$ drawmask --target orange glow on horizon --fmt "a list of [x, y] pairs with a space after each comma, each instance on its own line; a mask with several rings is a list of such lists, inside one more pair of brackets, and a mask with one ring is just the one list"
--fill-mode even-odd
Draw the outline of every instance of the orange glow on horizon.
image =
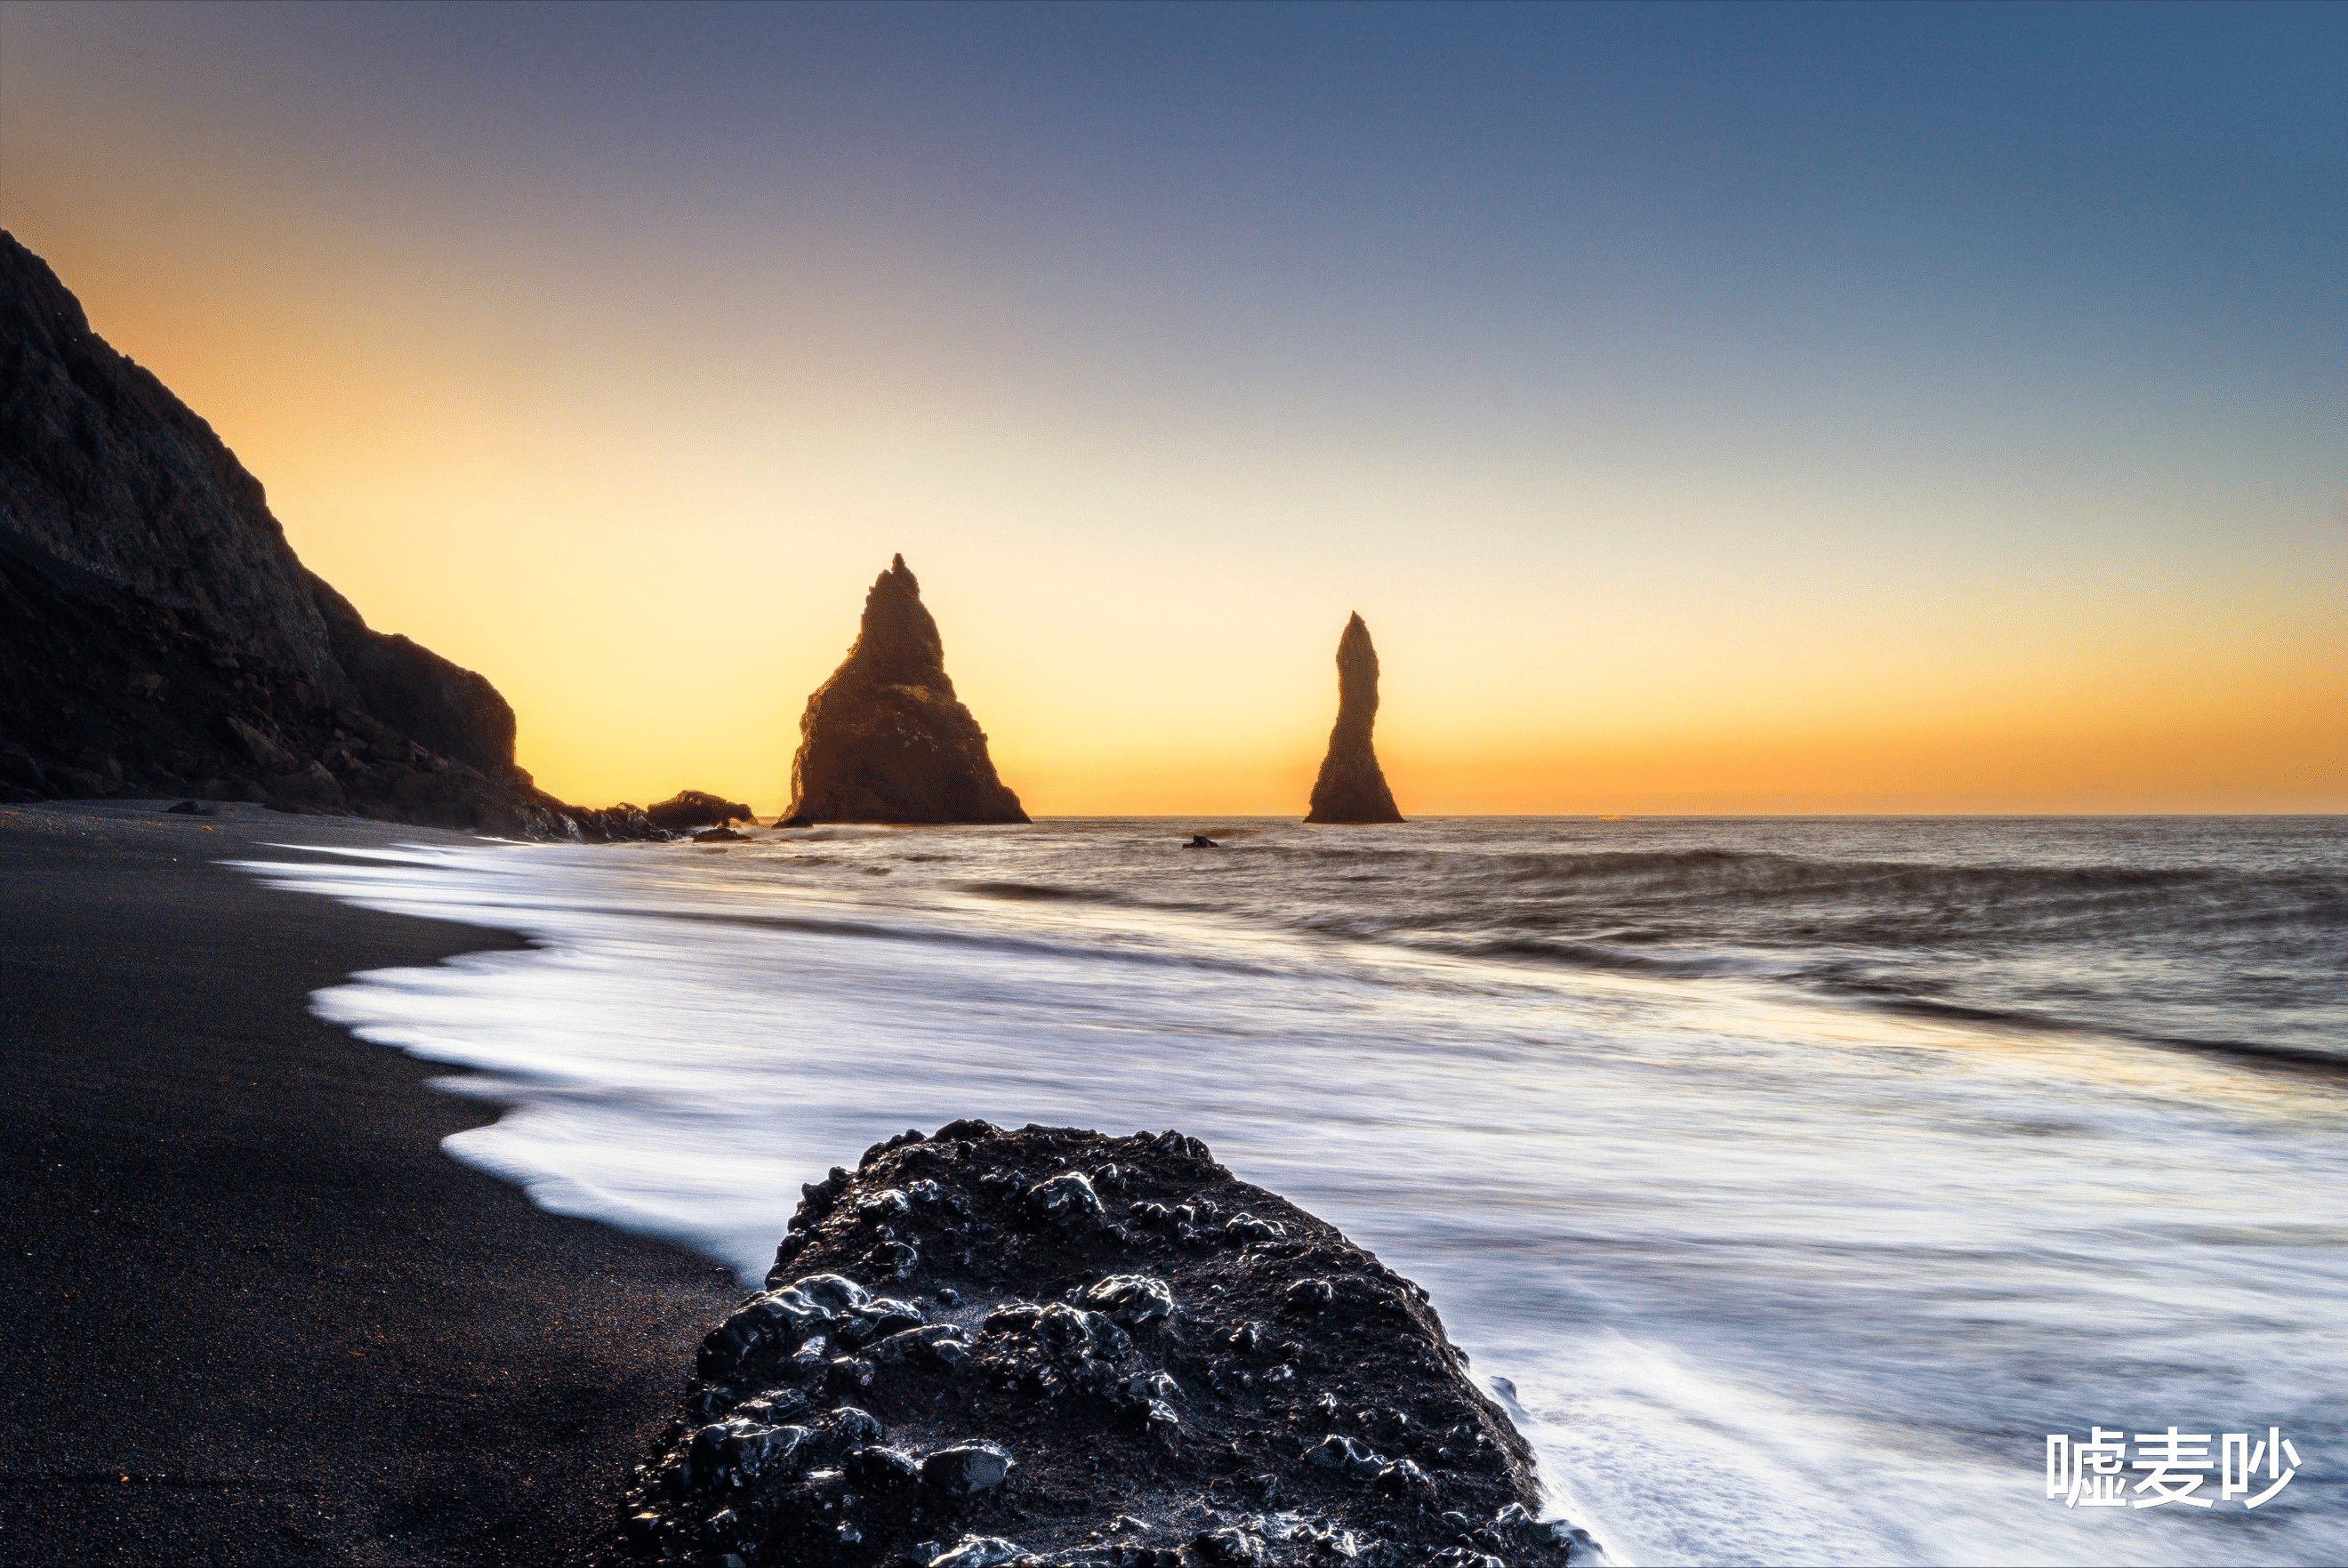
[[1348, 611], [1364, 611], [1385, 664], [1378, 749], [1406, 814], [2327, 811], [2348, 808], [2348, 679], [2339, 655], [2337, 583], [2211, 583], [2195, 596], [2085, 602], [2065, 582], [1976, 599], [1885, 596], [1831, 581], [1790, 622], [1717, 573], [1639, 583], [1619, 603], [1561, 561], [1499, 588], [1437, 549], [1323, 573], [1312, 546], [1267, 550], [1262, 569], [1193, 571], [1146, 542], [1004, 554], [986, 542], [1030, 497], [953, 451], [941, 467], [980, 480], [962, 496], [833, 420], [834, 461], [759, 459], [805, 410], [767, 410], [775, 423], [626, 422], [599, 399], [538, 401], [530, 366], [476, 322], [443, 343], [420, 342], [396, 313], [360, 321], [225, 283], [203, 311], [122, 263], [51, 256], [108, 339], [156, 370], [261, 476], [296, 549], [380, 628], [403, 632], [493, 679], [519, 713], [520, 758], [547, 789], [586, 804], [703, 789], [779, 810], [803, 703], [845, 653], [870, 577], [899, 549], [922, 576], [961, 692], [989, 733], [999, 771], [1035, 815], [1300, 815], [1334, 710], [1334, 645]]
[[1110, 394], [1038, 347], [1054, 324], [1008, 322], [961, 276], [922, 274], [914, 248], [873, 242], [853, 268], [749, 236], [664, 294], [645, 283], [660, 235], [618, 233], [600, 251], [475, 210], [357, 199], [309, 167], [250, 152], [192, 197], [146, 140], [26, 77], [10, 124], [89, 125], [88, 135], [10, 133], [5, 222], [80, 296], [95, 327], [207, 418], [263, 482], [295, 550], [368, 617], [490, 677], [518, 712], [520, 762], [555, 794], [590, 805], [701, 789], [779, 810], [805, 700], [843, 655], [871, 576], [900, 551], [921, 577], [961, 694], [989, 734], [998, 770], [1033, 814], [1301, 815], [1334, 710], [1334, 647], [1348, 612], [1364, 614], [1385, 665], [1378, 750], [1405, 814], [2348, 810], [2348, 526], [2306, 526], [2307, 497], [2268, 483], [2223, 429], [2189, 479], [2013, 470], [1968, 449], [1917, 474], [1878, 454], [1678, 430], [1620, 441], [1566, 405], [1534, 438], [1491, 436], [1479, 414], [1385, 422], [1310, 409], [1278, 428], [1211, 387], [1184, 403], [1128, 366]]

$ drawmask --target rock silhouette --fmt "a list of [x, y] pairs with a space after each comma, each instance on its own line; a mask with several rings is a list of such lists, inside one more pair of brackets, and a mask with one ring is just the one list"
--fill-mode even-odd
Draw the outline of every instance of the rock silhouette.
[[752, 810], [746, 803], [733, 802], [700, 790], [686, 789], [669, 799], [645, 808], [645, 814], [654, 826], [673, 832], [705, 827], [722, 827], [735, 820], [753, 820]]
[[633, 806], [585, 811], [543, 794], [514, 762], [515, 715], [489, 682], [402, 636], [372, 631], [349, 602], [301, 564], [267, 506], [263, 488], [199, 416], [92, 330], [78, 302], [41, 259], [0, 232], [0, 799], [197, 796], [539, 837], [643, 838], [654, 830]]
[[1325, 757], [1311, 797], [1307, 823], [1398, 823], [1403, 821], [1375, 757], [1371, 736], [1378, 704], [1379, 662], [1365, 622], [1354, 613], [1342, 634], [1336, 656], [1340, 695], [1339, 711]]
[[827, 822], [950, 823], [1025, 822], [1029, 820], [1014, 793], [999, 781], [987, 750], [985, 736], [956, 695], [943, 665], [942, 642], [934, 621], [921, 601], [918, 582], [899, 554], [868, 593], [858, 638], [835, 673], [811, 696], [801, 721], [802, 742], [793, 762], [792, 798], [785, 825]]

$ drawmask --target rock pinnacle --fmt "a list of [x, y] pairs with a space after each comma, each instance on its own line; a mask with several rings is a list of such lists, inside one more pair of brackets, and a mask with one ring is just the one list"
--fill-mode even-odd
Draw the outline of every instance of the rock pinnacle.
[[1379, 662], [1365, 622], [1354, 613], [1342, 634], [1336, 656], [1339, 677], [1340, 704], [1328, 750], [1312, 794], [1307, 823], [1395, 823], [1404, 822], [1378, 764], [1371, 739], [1378, 701]]
[[899, 554], [869, 592], [858, 637], [836, 672], [810, 696], [801, 724], [802, 741], [793, 763], [793, 792], [786, 822], [986, 823], [1028, 821], [1014, 793], [1000, 782], [988, 753], [985, 736], [956, 695], [943, 665], [942, 645], [934, 620], [921, 601], [918, 581]]

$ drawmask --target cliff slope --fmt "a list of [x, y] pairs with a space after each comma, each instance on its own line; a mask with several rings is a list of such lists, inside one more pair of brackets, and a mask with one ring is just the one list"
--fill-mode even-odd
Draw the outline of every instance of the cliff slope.
[[1377, 761], [1371, 738], [1378, 703], [1379, 661], [1364, 621], [1354, 613], [1342, 634], [1336, 656], [1341, 704], [1328, 749], [1311, 796], [1307, 823], [1398, 823], [1403, 821]]
[[373, 631], [347, 601], [301, 564], [266, 504], [263, 488], [198, 415], [92, 331], [78, 302], [38, 257], [0, 232], [0, 799], [188, 794], [535, 836], [641, 837], [650, 827], [632, 807], [586, 812], [545, 796], [514, 763], [514, 715], [489, 682], [403, 637]]
[[943, 665], [942, 642], [933, 619], [921, 602], [918, 582], [899, 554], [869, 592], [858, 636], [839, 669], [810, 697], [801, 722], [802, 741], [793, 763], [792, 799], [785, 822], [987, 823], [1028, 821], [1015, 794], [999, 781], [987, 750], [985, 736], [956, 695]]

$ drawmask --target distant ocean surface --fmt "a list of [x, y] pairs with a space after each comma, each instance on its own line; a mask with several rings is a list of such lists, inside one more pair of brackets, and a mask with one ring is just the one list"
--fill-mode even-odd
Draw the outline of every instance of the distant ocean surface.
[[[421, 849], [247, 865], [277, 886], [527, 933], [539, 947], [366, 975], [316, 995], [317, 1010], [374, 1041], [482, 1071], [450, 1085], [513, 1108], [448, 1146], [557, 1210], [683, 1239], [759, 1281], [804, 1181], [892, 1132], [963, 1117], [1194, 1133], [1236, 1172], [1316, 1211], [1426, 1286], [1481, 1378], [1508, 1393], [1558, 1502], [1623, 1563], [2348, 1563], [2348, 819], [1435, 820], [1385, 829], [1307, 829], [1288, 820], [1057, 820], [1018, 828], [796, 830], [742, 845]], [[2262, 1508], [2072, 1509], [2044, 1496], [2045, 1434], [2282, 1431], [2304, 1465]], [[1178, 848], [1203, 828], [1225, 849]]]

